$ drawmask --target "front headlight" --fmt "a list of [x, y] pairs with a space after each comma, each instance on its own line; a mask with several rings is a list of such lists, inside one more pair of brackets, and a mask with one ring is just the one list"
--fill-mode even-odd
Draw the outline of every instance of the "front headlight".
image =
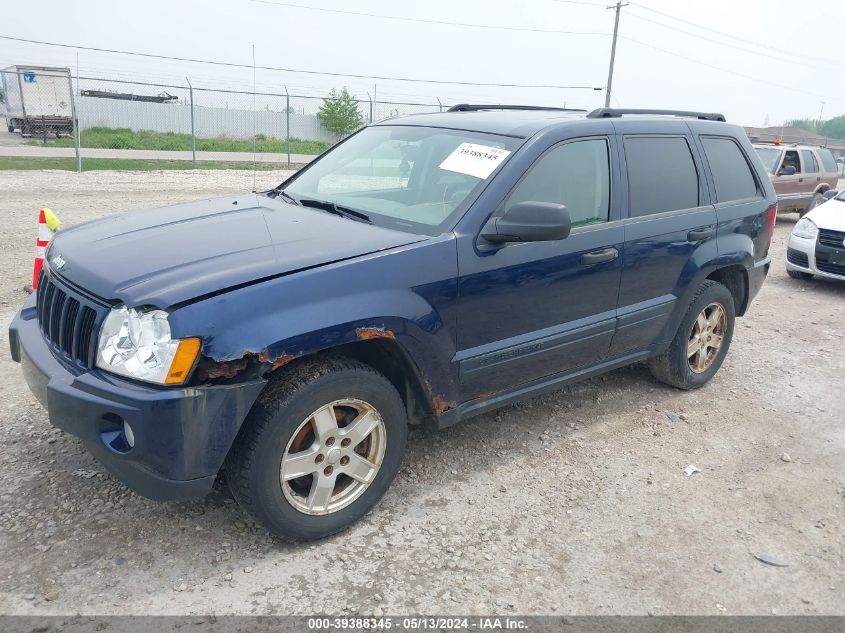
[[122, 376], [159, 384], [182, 384], [187, 378], [200, 350], [200, 338], [172, 339], [167, 313], [161, 310], [140, 311], [122, 306], [112, 309], [103, 323], [99, 337], [96, 366]]
[[793, 229], [792, 234], [799, 238], [812, 239], [816, 239], [818, 232], [818, 227], [811, 219], [804, 217], [797, 222]]

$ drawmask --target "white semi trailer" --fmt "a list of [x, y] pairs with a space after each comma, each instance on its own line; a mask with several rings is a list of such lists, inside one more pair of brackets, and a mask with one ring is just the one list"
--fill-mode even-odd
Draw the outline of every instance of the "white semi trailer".
[[45, 135], [49, 132], [59, 134], [73, 134], [72, 102], [70, 76], [68, 68], [18, 65], [5, 68], [0, 72], [6, 104], [6, 117], [8, 132], [19, 130], [22, 136]]

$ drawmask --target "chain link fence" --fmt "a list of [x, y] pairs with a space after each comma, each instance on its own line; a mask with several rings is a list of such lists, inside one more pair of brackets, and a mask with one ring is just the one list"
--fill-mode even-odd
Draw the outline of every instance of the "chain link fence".
[[[8, 130], [23, 135], [25, 144], [67, 149], [63, 155], [72, 156], [71, 148], [82, 147], [79, 169], [84, 169], [86, 161], [94, 158], [120, 160], [130, 159], [175, 161], [181, 167], [230, 166], [250, 168], [253, 162], [261, 168], [293, 168], [306, 162], [340, 140], [340, 136], [328, 130], [318, 114], [328, 97], [290, 94], [283, 90], [275, 93], [214, 89], [194, 84], [187, 77], [184, 83], [159, 84], [100, 77], [73, 77], [67, 69], [13, 67], [1, 71], [6, 105]], [[350, 131], [366, 124], [401, 115], [443, 111], [447, 106], [440, 103], [417, 103], [354, 99], [359, 121]], [[13, 105], [22, 102], [21, 109]]]

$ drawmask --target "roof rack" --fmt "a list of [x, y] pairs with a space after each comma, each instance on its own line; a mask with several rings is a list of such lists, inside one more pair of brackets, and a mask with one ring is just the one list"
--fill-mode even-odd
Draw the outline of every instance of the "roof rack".
[[600, 108], [592, 111], [587, 114], [587, 118], [618, 118], [624, 115], [663, 115], [695, 118], [703, 120], [726, 122], [725, 115], [718, 113], [709, 113], [692, 111], [653, 109], [604, 108]]
[[494, 104], [490, 105], [472, 104], [463, 103], [452, 106], [446, 112], [460, 112], [490, 110], [528, 110], [551, 111], [582, 112], [587, 110], [580, 109], [527, 105], [510, 105]]

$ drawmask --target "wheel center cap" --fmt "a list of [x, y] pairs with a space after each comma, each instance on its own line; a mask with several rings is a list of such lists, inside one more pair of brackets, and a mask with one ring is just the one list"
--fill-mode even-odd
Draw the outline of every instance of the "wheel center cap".
[[326, 459], [329, 464], [333, 465], [339, 462], [341, 455], [341, 451], [338, 447], [333, 447], [328, 451], [326, 455]]

